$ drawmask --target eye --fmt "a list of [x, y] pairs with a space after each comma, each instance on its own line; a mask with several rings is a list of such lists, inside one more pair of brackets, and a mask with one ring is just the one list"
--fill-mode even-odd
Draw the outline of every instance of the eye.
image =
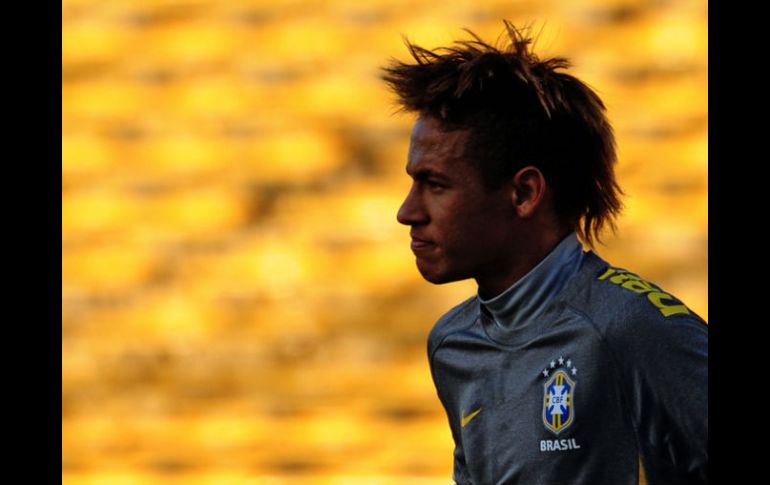
[[442, 190], [447, 187], [443, 184], [434, 180], [427, 179], [425, 183], [431, 191], [437, 191]]

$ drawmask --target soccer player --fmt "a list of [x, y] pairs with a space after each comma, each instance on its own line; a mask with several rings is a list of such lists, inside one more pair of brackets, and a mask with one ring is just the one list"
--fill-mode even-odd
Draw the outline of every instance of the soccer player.
[[405, 171], [414, 180], [396, 218], [410, 227], [411, 245], [420, 274], [434, 285], [474, 277], [479, 292], [440, 317], [428, 337], [428, 357], [438, 396], [446, 411], [454, 442], [454, 480], [457, 484], [588, 485], [638, 484], [644, 475], [649, 485], [704, 483], [708, 480], [707, 324], [674, 295], [631, 272], [611, 265], [590, 249], [604, 227], [612, 228], [621, 208], [621, 191], [614, 176], [615, 143], [602, 101], [587, 85], [564, 71], [569, 65], [565, 58], [540, 59], [532, 52], [527, 34], [506, 21], [511, 46], [501, 50], [475, 38], [432, 51], [407, 42], [415, 63], [392, 62], [383, 75], [405, 109], [416, 114]]

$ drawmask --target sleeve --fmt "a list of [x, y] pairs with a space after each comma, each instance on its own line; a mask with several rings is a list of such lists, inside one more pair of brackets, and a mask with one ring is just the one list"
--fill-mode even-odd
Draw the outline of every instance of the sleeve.
[[642, 463], [649, 484], [699, 484], [708, 482], [708, 326], [701, 318], [690, 312], [666, 316], [659, 312], [645, 312], [642, 317], [632, 318], [618, 326], [612, 338], [624, 391], [637, 434]]
[[461, 443], [456, 440], [455, 441], [453, 473], [453, 478], [455, 485], [472, 485], [472, 483], [468, 477], [464, 455]]
[[441, 394], [439, 384], [436, 379], [436, 376], [433, 370], [433, 365], [432, 360], [430, 361], [431, 372], [439, 400], [446, 413], [451, 434], [454, 442], [453, 459], [453, 480], [455, 485], [472, 485], [468, 472], [462, 442], [461, 436], [458, 429], [453, 425], [446, 403]]
[[[453, 472], [452, 477], [455, 485], [473, 485], [467, 467], [464, 450], [462, 442], [462, 438], [458, 427], [456, 423], [452, 423], [452, 420], [449, 416], [449, 412], [447, 412], [448, 421], [454, 444], [453, 457]], [[446, 404], [439, 394], [439, 397], [445, 410], [447, 410]]]
[[441, 382], [441, 371], [436, 368], [435, 355], [445, 338], [454, 331], [463, 326], [473, 322], [474, 318], [469, 316], [468, 312], [472, 313], [475, 297], [471, 297], [453, 308], [445, 314], [435, 323], [428, 336], [427, 353], [431, 375], [437, 396], [445, 411], [455, 447], [453, 453], [453, 480], [456, 485], [473, 485], [468, 472], [461, 437], [459, 420], [452, 418], [451, 408], [448, 404], [446, 384]]
[[447, 407], [447, 403], [441, 391], [442, 387], [436, 372], [433, 357], [443, 338], [438, 331], [439, 325], [437, 324], [429, 335], [428, 342], [428, 359], [431, 375], [437, 396], [445, 411], [454, 444], [453, 457], [453, 472], [452, 477], [454, 485], [473, 485], [469, 477], [459, 429], [453, 424], [450, 412]]

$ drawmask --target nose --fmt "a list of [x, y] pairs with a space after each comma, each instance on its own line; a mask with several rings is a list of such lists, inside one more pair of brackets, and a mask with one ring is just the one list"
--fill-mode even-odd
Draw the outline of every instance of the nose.
[[397, 219], [399, 223], [410, 226], [422, 224], [426, 223], [429, 220], [420, 198], [419, 194], [416, 189], [416, 184], [412, 184], [412, 186], [404, 201], [397, 212]]

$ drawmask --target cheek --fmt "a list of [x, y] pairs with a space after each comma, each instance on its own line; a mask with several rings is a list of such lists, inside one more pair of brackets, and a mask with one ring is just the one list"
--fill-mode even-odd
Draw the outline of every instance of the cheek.
[[440, 238], [447, 251], [454, 249], [472, 250], [480, 246], [485, 247], [487, 242], [492, 243], [497, 240], [505, 233], [511, 221], [507, 214], [503, 213], [501, 200], [470, 197], [438, 197], [428, 202], [427, 207], [431, 214], [432, 222], [437, 230], [436, 236]]
[[454, 243], [461, 246], [467, 251], [483, 255], [491, 251], [496, 251], [505, 246], [508, 239], [510, 220], [488, 212], [481, 211], [462, 215], [462, 219], [453, 228], [449, 235]]
[[465, 214], [458, 214], [456, 218], [449, 222], [444, 229], [443, 239], [444, 244], [443, 250], [452, 255], [459, 253], [468, 255], [477, 251], [479, 247], [484, 245], [484, 241], [489, 235], [485, 229], [481, 219], [476, 216]]

